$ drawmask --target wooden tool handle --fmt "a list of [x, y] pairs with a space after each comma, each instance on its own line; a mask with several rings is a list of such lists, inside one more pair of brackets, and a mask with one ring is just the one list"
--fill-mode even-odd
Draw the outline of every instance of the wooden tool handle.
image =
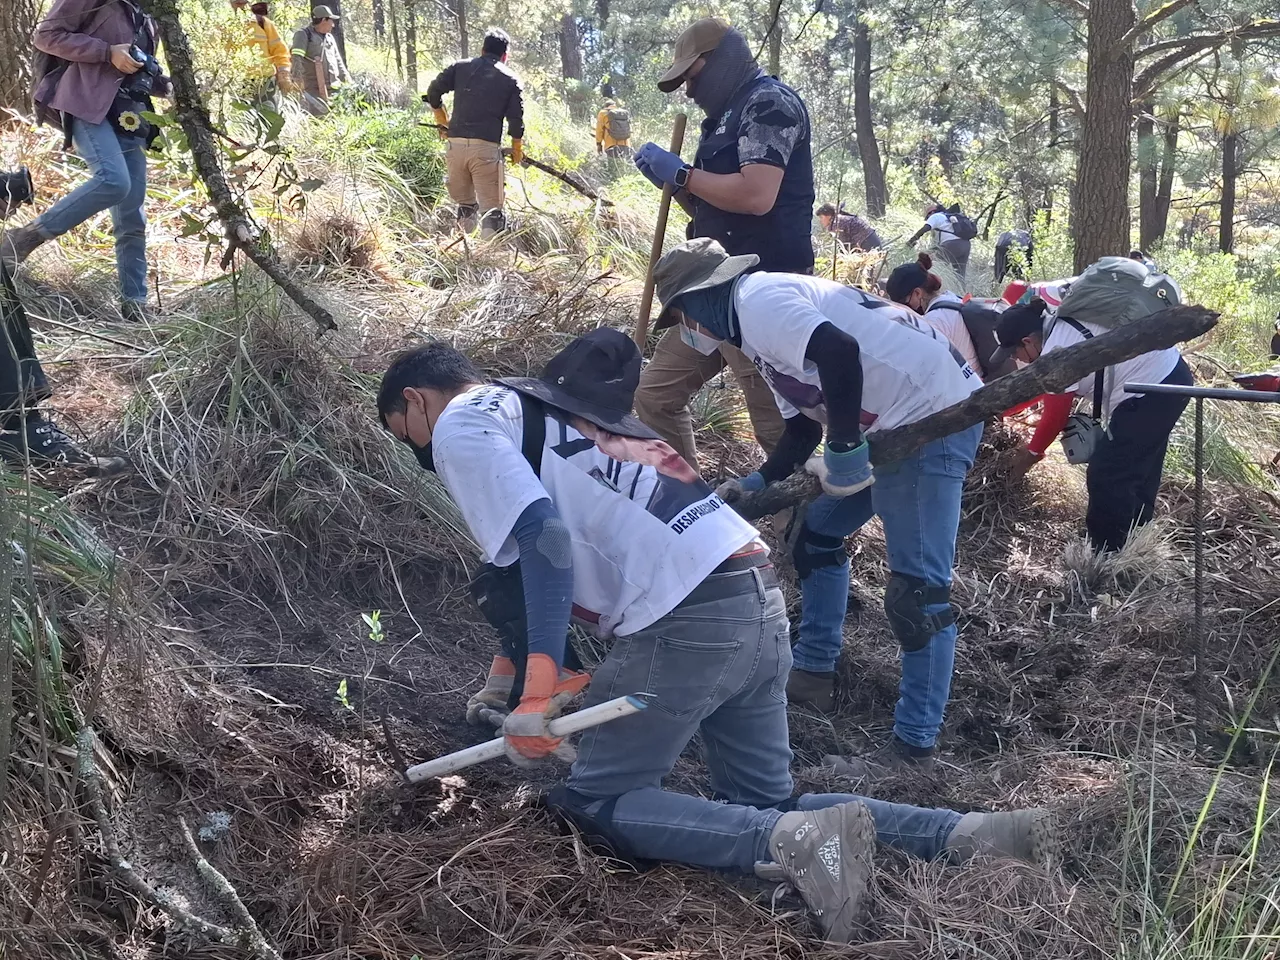
[[[647, 339], [654, 292], [654, 272], [657, 262], [662, 254], [669, 214], [675, 188], [668, 183], [663, 189], [656, 227], [647, 268], [635, 336], [636, 342], [643, 351]], [[682, 149], [688, 115], [681, 113], [675, 116], [672, 138], [671, 152], [679, 155]]]

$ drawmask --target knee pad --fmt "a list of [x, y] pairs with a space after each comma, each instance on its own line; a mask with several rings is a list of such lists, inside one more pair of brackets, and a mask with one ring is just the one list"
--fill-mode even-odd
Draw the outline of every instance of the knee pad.
[[792, 561], [799, 579], [803, 581], [815, 570], [830, 566], [839, 566], [846, 562], [847, 556], [844, 547], [844, 537], [815, 533], [806, 524], [802, 523], [792, 548]]
[[578, 831], [593, 851], [629, 864], [638, 870], [647, 870], [656, 862], [640, 858], [613, 824], [613, 815], [618, 797], [613, 797], [603, 801], [585, 796], [569, 788], [562, 783], [550, 789], [546, 799], [548, 807], [566, 823]]
[[926, 613], [925, 608], [930, 605], [949, 602], [950, 586], [930, 586], [922, 578], [891, 572], [885, 591], [884, 608], [891, 627], [903, 650], [913, 652], [925, 648], [935, 634], [954, 623], [956, 619], [953, 607], [941, 613]]

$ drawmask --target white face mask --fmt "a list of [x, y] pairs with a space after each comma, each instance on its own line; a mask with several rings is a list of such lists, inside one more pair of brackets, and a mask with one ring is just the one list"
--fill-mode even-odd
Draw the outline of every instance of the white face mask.
[[703, 356], [708, 356], [714, 353], [719, 349], [721, 341], [685, 325], [680, 324], [680, 333], [682, 341]]

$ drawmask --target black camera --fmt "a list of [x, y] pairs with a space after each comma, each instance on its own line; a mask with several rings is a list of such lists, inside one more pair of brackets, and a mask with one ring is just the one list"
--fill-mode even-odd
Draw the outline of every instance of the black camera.
[[24, 166], [15, 171], [9, 172], [0, 172], [0, 207], [11, 209], [22, 204], [28, 204], [33, 201], [34, 193], [34, 186], [32, 177], [29, 170]]
[[126, 77], [121, 87], [121, 92], [125, 93], [135, 100], [144, 100], [152, 96], [157, 81], [163, 77], [161, 66], [155, 57], [145, 53], [135, 45], [130, 50], [131, 57], [143, 67], [139, 71]]

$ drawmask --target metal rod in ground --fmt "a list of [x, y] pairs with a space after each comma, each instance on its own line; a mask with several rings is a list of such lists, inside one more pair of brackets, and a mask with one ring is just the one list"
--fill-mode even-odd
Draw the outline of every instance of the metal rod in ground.
[[[617, 698], [552, 720], [547, 727], [552, 736], [563, 737], [641, 711], [647, 707], [645, 693]], [[498, 738], [410, 767], [404, 774], [410, 783], [417, 783], [430, 778], [446, 776], [461, 769], [505, 755], [504, 738]]]
[[1205, 693], [1203, 677], [1205, 652], [1203, 613], [1203, 526], [1204, 522], [1203, 501], [1203, 415], [1204, 397], [1195, 397], [1194, 504], [1194, 608], [1195, 662], [1194, 668], [1196, 744], [1199, 750], [1207, 747], [1204, 723], [1204, 707]]

